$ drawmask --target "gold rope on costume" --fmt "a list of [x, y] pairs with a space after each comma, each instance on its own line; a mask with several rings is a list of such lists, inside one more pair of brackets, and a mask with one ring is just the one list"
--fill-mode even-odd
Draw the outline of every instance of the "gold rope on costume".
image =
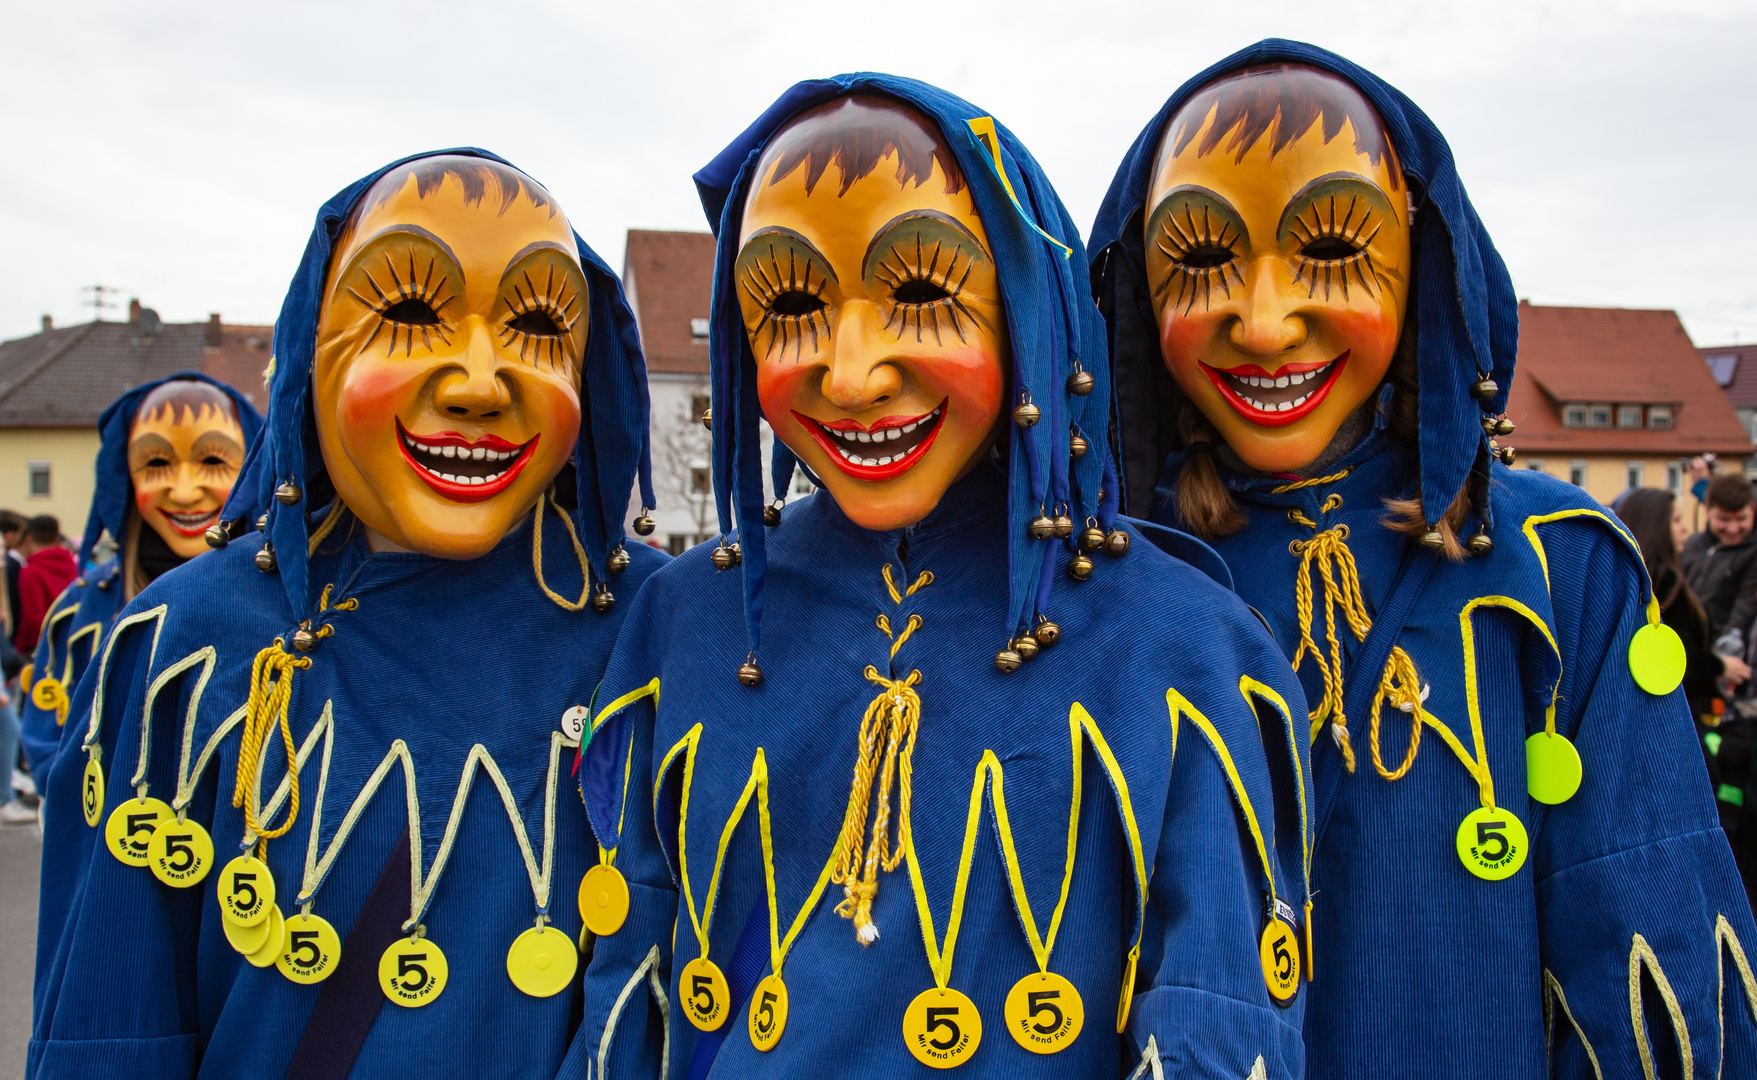
[[[533, 525], [533, 563], [536, 579], [542, 590], [552, 601], [565, 610], [575, 612], [582, 610], [587, 604], [592, 584], [589, 562], [569, 514], [555, 501], [552, 490], [544, 497], [540, 497], [536, 507]], [[577, 601], [570, 601], [549, 587], [543, 576], [542, 531], [545, 498], [553, 505], [563, 521], [582, 572], [583, 584], [582, 593]]]
[[[246, 833], [262, 840], [277, 838], [290, 830], [298, 815], [300, 795], [296, 745], [290, 731], [289, 710], [293, 670], [310, 667], [310, 657], [294, 656], [286, 651], [284, 639], [277, 637], [272, 645], [261, 650], [255, 658], [245, 716], [232, 805], [245, 810]], [[285, 821], [275, 830], [264, 829], [256, 816], [259, 807], [255, 795], [265, 744], [278, 724], [285, 745], [289, 783], [289, 809]]]
[[308, 541], [308, 557], [315, 554], [320, 543], [330, 535], [340, 522], [346, 509], [344, 504], [339, 496], [332, 502], [329, 512]]
[[[914, 687], [922, 678], [916, 669], [902, 680], [891, 680], [869, 664], [863, 675], [882, 689], [865, 711], [847, 810], [832, 859], [831, 880], [844, 886], [845, 900], [836, 908], [838, 915], [851, 919], [861, 944], [870, 944], [880, 936], [871, 916], [879, 869], [895, 871], [910, 843], [912, 753], [919, 725], [921, 702]], [[898, 790], [898, 838], [894, 849], [889, 836], [890, 794], [894, 783]], [[868, 816], [873, 818], [872, 835], [863, 860], [861, 849]], [[872, 789], [876, 774], [877, 790]]]

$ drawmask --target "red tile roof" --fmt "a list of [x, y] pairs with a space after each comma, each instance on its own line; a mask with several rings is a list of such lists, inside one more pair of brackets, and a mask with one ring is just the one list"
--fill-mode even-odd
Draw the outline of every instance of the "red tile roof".
[[[262, 375], [271, 357], [273, 326], [223, 324], [219, 326], [221, 342], [217, 348], [208, 343], [203, 349], [201, 369], [204, 373], [233, 387], [245, 395], [260, 412], [266, 413], [269, 400]], [[205, 341], [211, 342], [214, 324], [210, 323]]]
[[1757, 407], [1757, 345], [1702, 347], [1699, 351], [1722, 387], [1734, 407]]
[[[1754, 452], [1752, 442], [1674, 311], [1534, 306], [1521, 301], [1518, 363], [1507, 409], [1518, 430], [1508, 440], [1524, 456], [1611, 454], [1647, 457], [1684, 456], [1710, 452], [1741, 457]], [[1674, 410], [1673, 429], [1563, 428], [1561, 408], [1566, 402], [1616, 404], [1670, 404]]]
[[690, 321], [709, 317], [715, 245], [711, 233], [643, 230], [628, 230], [623, 275], [625, 289], [637, 319], [649, 371], [706, 375], [709, 367], [709, 352], [706, 338], [694, 338]]

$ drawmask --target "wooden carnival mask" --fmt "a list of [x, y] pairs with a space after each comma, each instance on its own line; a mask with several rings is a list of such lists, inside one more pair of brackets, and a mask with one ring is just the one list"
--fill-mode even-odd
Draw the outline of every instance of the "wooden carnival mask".
[[344, 504], [372, 531], [375, 548], [402, 548], [444, 558], [467, 559], [487, 553], [535, 505], [572, 454], [582, 418], [578, 383], [589, 322], [587, 287], [569, 222], [542, 186], [510, 168], [476, 158], [434, 156], [397, 168], [375, 183], [336, 246], [319, 320], [313, 378], [317, 430], [326, 468]]
[[245, 457], [244, 435], [232, 401], [224, 392], [208, 384], [192, 380], [172, 380], [152, 390], [139, 403], [129, 428], [128, 461], [135, 505], [139, 520], [160, 536], [175, 555], [186, 560], [208, 550], [203, 533], [216, 521], [236, 480]]
[[1298, 469], [1317, 458], [1346, 419], [1374, 394], [1387, 373], [1403, 327], [1412, 265], [1408, 200], [1398, 160], [1374, 110], [1351, 84], [1304, 66], [1280, 66], [1239, 71], [1202, 90], [1178, 112], [1166, 129], [1146, 204], [1145, 253], [1163, 357], [1179, 385], [1247, 466], [1267, 473]]
[[917, 112], [885, 97], [849, 96], [808, 111], [775, 137], [763, 154], [745, 207], [734, 280], [757, 370], [759, 403], [776, 434], [825, 484], [845, 514], [866, 529], [895, 529], [917, 522], [935, 507], [948, 487], [978, 462], [993, 440], [1006, 395], [1007, 343], [997, 270], [965, 180], [937, 128]]

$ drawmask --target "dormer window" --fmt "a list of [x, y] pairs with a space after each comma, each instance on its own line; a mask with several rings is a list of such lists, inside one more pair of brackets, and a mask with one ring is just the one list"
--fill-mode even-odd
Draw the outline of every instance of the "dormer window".
[[1607, 404], [1595, 404], [1589, 406], [1587, 412], [1587, 426], [1593, 428], [1607, 428], [1611, 426], [1611, 419], [1612, 407]]
[[690, 318], [690, 326], [692, 343], [706, 343], [709, 338], [709, 318]]
[[1673, 412], [1670, 405], [1653, 405], [1648, 407], [1647, 413], [1648, 427], [1654, 430], [1671, 430], [1673, 426]]
[[1562, 407], [1562, 427], [1586, 427], [1586, 406], [1576, 403], [1570, 403]]
[[1625, 404], [1617, 406], [1616, 414], [1617, 428], [1638, 429], [1642, 427], [1642, 406]]

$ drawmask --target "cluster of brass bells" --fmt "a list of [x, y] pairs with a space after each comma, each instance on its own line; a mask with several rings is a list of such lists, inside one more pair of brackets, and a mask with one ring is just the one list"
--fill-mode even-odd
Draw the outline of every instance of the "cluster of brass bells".
[[1017, 406], [1013, 412], [1013, 418], [1015, 423], [1022, 427], [1033, 427], [1041, 418], [1041, 410], [1031, 402], [1028, 401]]
[[1514, 423], [1504, 415], [1500, 417], [1485, 416], [1482, 422], [1484, 432], [1491, 436], [1504, 436], [1512, 434], [1515, 429]]
[[1079, 548], [1085, 552], [1094, 552], [1105, 546], [1106, 540], [1105, 532], [1095, 526], [1090, 525], [1081, 531], [1079, 539]]
[[1027, 634], [1022, 634], [1010, 644], [1011, 649], [1019, 655], [1023, 661], [1028, 661], [1036, 657], [1041, 649], [1033, 635]]
[[1484, 376], [1472, 385], [1471, 392], [1480, 402], [1487, 404], [1497, 395], [1499, 388], [1497, 383], [1491, 378]]
[[760, 667], [752, 660], [748, 660], [738, 668], [737, 674], [738, 682], [747, 687], [756, 687], [761, 683], [763, 676]]
[[1091, 374], [1082, 370], [1077, 370], [1069, 376], [1066, 384], [1068, 392], [1077, 396], [1088, 396], [1095, 387], [1095, 379]]
[[646, 536], [652, 535], [656, 527], [656, 523], [651, 514], [652, 508], [643, 506], [640, 515], [635, 518], [632, 524], [632, 528], [637, 535]]
[[266, 545], [254, 555], [254, 563], [258, 570], [265, 573], [272, 572], [276, 569], [277, 563], [272, 547]]
[[711, 560], [715, 568], [723, 571], [742, 563], [742, 552], [739, 544], [733, 543], [729, 545], [717, 547], [711, 555]]
[[995, 661], [997, 669], [1004, 674], [1011, 673], [1019, 669], [1023, 662], [1023, 657], [1010, 644], [996, 654]]
[[630, 557], [621, 546], [609, 553], [607, 560], [607, 568], [611, 573], [618, 574], [625, 572], [631, 561]]
[[612, 593], [607, 586], [600, 584], [599, 588], [593, 595], [590, 602], [594, 611], [601, 614], [606, 613], [611, 610], [615, 601]]
[[296, 483], [289, 481], [280, 485], [275, 489], [274, 498], [283, 505], [291, 506], [298, 503], [302, 497], [302, 492]]
[[770, 527], [779, 526], [781, 519], [781, 509], [784, 501], [778, 499], [764, 507], [763, 516], [765, 526]]
[[1070, 435], [1069, 449], [1072, 459], [1077, 460], [1082, 459], [1089, 449], [1089, 442], [1074, 429]]
[[1129, 535], [1123, 530], [1117, 529], [1105, 535], [1105, 549], [1108, 555], [1114, 558], [1120, 558], [1128, 552], [1131, 543]]
[[1061, 630], [1059, 625], [1040, 615], [1038, 624], [1032, 634], [1037, 644], [1043, 648], [1053, 647], [1060, 640]]
[[1058, 625], [1044, 616], [1039, 616], [1039, 622], [1033, 631], [1018, 636], [996, 654], [995, 662], [998, 670], [1004, 673], [1011, 673], [1046, 649], [1053, 647], [1060, 639], [1061, 631]]
[[705, 410], [700, 418], [703, 427], [711, 432], [712, 428], [712, 410], [710, 408]]
[[1045, 515], [1040, 514], [1028, 523], [1028, 533], [1033, 540], [1048, 540], [1055, 534], [1055, 520]]
[[1491, 457], [1499, 460], [1503, 464], [1509, 467], [1513, 465], [1516, 456], [1514, 448], [1510, 446], [1504, 447], [1498, 445], [1492, 438], [1489, 443], [1489, 448]]

